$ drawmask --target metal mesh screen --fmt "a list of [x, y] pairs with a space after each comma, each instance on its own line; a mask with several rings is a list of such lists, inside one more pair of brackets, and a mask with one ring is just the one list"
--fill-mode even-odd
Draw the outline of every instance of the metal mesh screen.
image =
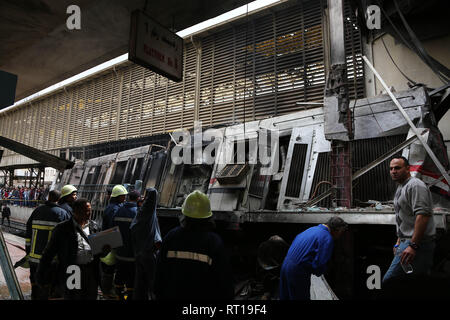
[[[214, 30], [195, 38], [195, 47], [190, 40], [185, 40], [183, 82], [176, 83], [137, 65], [126, 63], [62, 90], [40, 100], [26, 103], [10, 112], [0, 114], [0, 133], [12, 139], [43, 150], [53, 150], [86, 146], [113, 141], [145, 137], [163, 133], [179, 128], [192, 128], [196, 114], [204, 127], [214, 125], [247, 121], [282, 115], [300, 110], [295, 102], [310, 101], [322, 101], [325, 81], [323, 9], [325, 1], [299, 1], [286, 7], [274, 7], [253, 17], [243, 18], [219, 30]], [[346, 45], [350, 97], [365, 95], [361, 57], [361, 38], [350, 9], [346, 1]], [[197, 76], [200, 85], [196, 92]], [[200, 71], [197, 75], [197, 63]]]

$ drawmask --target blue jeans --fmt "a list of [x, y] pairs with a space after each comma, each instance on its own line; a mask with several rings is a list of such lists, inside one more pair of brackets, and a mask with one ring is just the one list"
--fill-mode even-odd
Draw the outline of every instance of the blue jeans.
[[[425, 275], [429, 274], [433, 263], [433, 258], [435, 246], [435, 243], [432, 239], [427, 241], [422, 241], [419, 248], [416, 252], [416, 256], [411, 264], [413, 268], [413, 272], [409, 275], [414, 276], [421, 275]], [[383, 283], [393, 278], [403, 277], [407, 276], [400, 264], [401, 258], [401, 254], [409, 245], [412, 241], [404, 239], [406, 240], [401, 240], [399, 247], [397, 249], [396, 254], [388, 270], [383, 278]]]

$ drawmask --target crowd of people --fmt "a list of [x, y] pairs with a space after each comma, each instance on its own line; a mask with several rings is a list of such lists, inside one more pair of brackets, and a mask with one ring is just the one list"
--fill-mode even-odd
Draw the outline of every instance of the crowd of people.
[[[99, 286], [105, 297], [121, 300], [173, 300], [232, 300], [234, 296], [233, 278], [229, 256], [221, 237], [214, 231], [215, 223], [208, 196], [199, 191], [194, 191], [187, 196], [182, 207], [179, 225], [162, 237], [156, 213], [159, 192], [153, 188], [146, 189], [144, 200], [137, 191], [128, 192], [123, 185], [117, 185], [113, 188], [109, 203], [104, 212], [101, 226], [91, 219], [91, 204], [87, 199], [77, 198], [77, 189], [71, 185], [66, 185], [60, 191], [50, 190], [46, 203], [34, 210], [27, 223], [26, 250], [27, 256], [21, 261], [29, 263], [33, 299], [65, 298], [97, 300]], [[318, 276], [323, 274], [332, 255], [334, 244], [348, 229], [347, 223], [339, 217], [333, 216], [326, 223], [314, 226], [298, 234], [290, 246], [280, 237], [272, 237], [261, 245], [258, 251], [258, 263], [263, 269], [271, 271], [274, 275], [272, 299], [289, 300], [310, 300], [311, 274]], [[383, 280], [383, 285], [389, 285], [393, 279], [412, 276], [403, 268], [410, 264], [415, 276], [429, 274], [432, 264], [436, 229], [432, 216], [431, 194], [423, 182], [410, 176], [408, 159], [401, 157], [392, 159], [390, 166], [391, 178], [399, 184], [394, 200], [397, 219], [397, 241], [393, 246], [394, 259]], [[112, 228], [119, 229], [123, 244], [118, 247], [105, 246], [98, 252], [93, 253], [91, 239], [94, 234], [103, 231], [111, 232]], [[73, 272], [77, 269], [81, 271], [79, 280], [74, 281]]]
[[0, 198], [1, 202], [16, 206], [29, 207], [36, 207], [44, 202], [48, 195], [49, 191], [49, 187], [34, 187], [30, 188], [23, 186], [19, 186], [15, 187], [0, 187]]

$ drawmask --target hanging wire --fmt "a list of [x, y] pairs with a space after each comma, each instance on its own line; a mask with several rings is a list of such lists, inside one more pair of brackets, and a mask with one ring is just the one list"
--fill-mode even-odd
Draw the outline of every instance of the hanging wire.
[[398, 70], [405, 78], [406, 79], [414, 85], [414, 87], [418, 83], [408, 77], [398, 66], [391, 55], [384, 41], [383, 37], [382, 37], [380, 38], [386, 51], [392, 62]]

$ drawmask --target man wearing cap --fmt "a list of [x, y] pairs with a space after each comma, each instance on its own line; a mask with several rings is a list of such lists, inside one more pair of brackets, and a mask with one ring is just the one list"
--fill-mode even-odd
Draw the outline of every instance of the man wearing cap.
[[282, 265], [280, 277], [280, 300], [310, 300], [311, 273], [317, 276], [322, 275], [326, 269], [327, 263], [330, 259], [333, 251], [334, 241], [340, 238], [347, 228], [347, 224], [339, 217], [331, 217], [327, 223], [312, 227], [297, 235], [290, 247]]
[[72, 206], [75, 200], [77, 200], [77, 189], [72, 185], [65, 185], [61, 190], [61, 196], [58, 202], [58, 205], [62, 208], [66, 210], [68, 214], [73, 215], [73, 211]]
[[195, 191], [186, 198], [182, 207], [181, 225], [169, 231], [163, 240], [158, 258], [155, 281], [155, 294], [157, 300], [178, 300], [182, 299], [199, 300], [232, 300], [234, 292], [231, 269], [222, 239], [213, 230], [215, 226], [208, 197], [200, 191]]
[[131, 240], [130, 226], [137, 213], [137, 203], [140, 198], [140, 193], [136, 191], [133, 191], [128, 194], [128, 201], [123, 204], [113, 216], [113, 226], [118, 226], [123, 240], [123, 245], [115, 250], [115, 256], [117, 261], [116, 268], [117, 269], [114, 281], [116, 292], [121, 300], [126, 296], [131, 301], [134, 287], [135, 265], [135, 260]]
[[[128, 192], [123, 185], [116, 185], [112, 190], [110, 201], [103, 214], [102, 226], [102, 230], [109, 229], [113, 227], [113, 220], [114, 216], [117, 212], [123, 205], [126, 199]], [[114, 274], [116, 270], [116, 265], [108, 265], [101, 261], [101, 268], [102, 272], [101, 279], [101, 287], [104, 294], [108, 297], [115, 297], [116, 295], [113, 289]]]

